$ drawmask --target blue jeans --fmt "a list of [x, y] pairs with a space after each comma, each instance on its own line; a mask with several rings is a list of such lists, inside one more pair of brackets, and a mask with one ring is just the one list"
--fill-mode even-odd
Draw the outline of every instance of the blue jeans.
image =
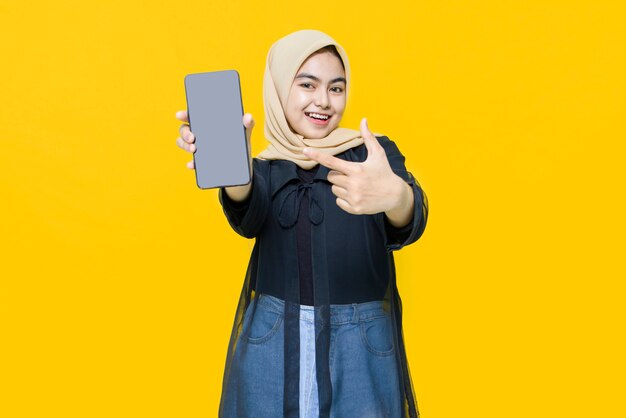
[[[390, 316], [383, 308], [382, 300], [357, 304], [331, 305], [330, 314], [331, 328], [329, 361], [332, 389], [331, 418], [355, 417], [366, 418], [401, 417], [401, 399], [395, 349], [393, 342]], [[283, 382], [284, 378], [283, 349], [284, 330], [283, 325], [284, 302], [270, 295], [260, 295], [258, 299], [252, 301], [245, 314], [242, 333], [236, 348], [224, 399], [224, 418], [274, 418], [283, 416]], [[301, 306], [300, 317], [300, 418], [318, 417], [317, 385], [315, 376], [314, 307]], [[258, 304], [254, 319], [251, 324], [250, 316], [254, 302]]]

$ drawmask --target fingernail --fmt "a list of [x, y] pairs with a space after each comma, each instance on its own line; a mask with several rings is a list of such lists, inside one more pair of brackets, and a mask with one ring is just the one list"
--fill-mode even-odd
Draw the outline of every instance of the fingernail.
[[303, 151], [304, 154], [307, 155], [310, 153], [310, 149], [308, 148], [304, 148]]

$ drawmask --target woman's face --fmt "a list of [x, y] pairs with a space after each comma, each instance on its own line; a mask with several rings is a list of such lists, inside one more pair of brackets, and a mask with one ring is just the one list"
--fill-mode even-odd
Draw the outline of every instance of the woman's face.
[[310, 139], [320, 139], [325, 137], [338, 126], [344, 112], [346, 104], [346, 85], [345, 72], [341, 62], [335, 55], [329, 52], [320, 52], [309, 56], [296, 73], [284, 110], [287, 121], [292, 131]]

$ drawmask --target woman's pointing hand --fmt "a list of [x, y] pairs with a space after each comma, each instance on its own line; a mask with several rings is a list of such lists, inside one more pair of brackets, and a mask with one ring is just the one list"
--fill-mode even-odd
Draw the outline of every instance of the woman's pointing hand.
[[367, 160], [359, 163], [346, 161], [307, 147], [303, 152], [309, 158], [331, 169], [328, 175], [328, 180], [332, 185], [332, 192], [337, 196], [336, 203], [342, 209], [351, 214], [372, 214], [385, 212], [393, 225], [398, 226], [405, 226], [411, 218], [413, 207], [413, 193], [411, 187], [392, 171], [384, 149], [368, 128], [367, 122], [365, 118], [361, 121], [360, 130], [368, 153]]

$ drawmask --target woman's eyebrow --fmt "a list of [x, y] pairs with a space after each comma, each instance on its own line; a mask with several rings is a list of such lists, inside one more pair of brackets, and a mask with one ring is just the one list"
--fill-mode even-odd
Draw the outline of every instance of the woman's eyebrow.
[[[317, 77], [311, 74], [307, 73], [301, 73], [295, 77], [295, 79], [306, 78], [312, 79], [313, 80], [317, 82], [321, 82], [321, 80]], [[333, 79], [331, 79], [329, 84], [332, 84], [338, 82], [342, 82], [347, 83], [345, 77], [337, 77]]]

